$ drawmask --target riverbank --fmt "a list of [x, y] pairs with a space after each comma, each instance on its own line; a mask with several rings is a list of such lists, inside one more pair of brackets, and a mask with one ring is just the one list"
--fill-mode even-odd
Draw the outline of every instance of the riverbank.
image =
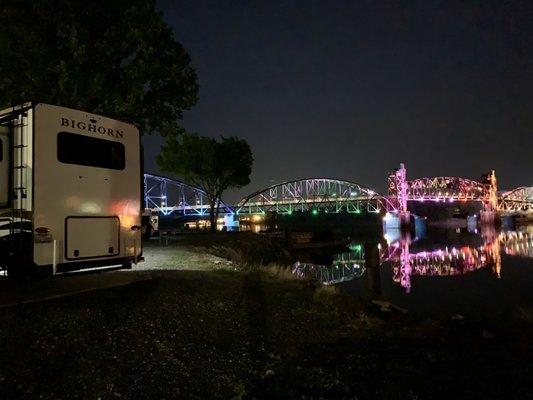
[[232, 271], [223, 268], [209, 271], [149, 271], [151, 279], [124, 286], [0, 310], [0, 399], [69, 398], [135, 399], [188, 398], [347, 398], [370, 399], [481, 398], [530, 398], [529, 372], [531, 349], [528, 332], [512, 331], [489, 332], [481, 324], [446, 315], [440, 320], [420, 321], [400, 312], [355, 298], [310, 282], [258, 271]]
[[145, 253], [149, 255], [144, 263], [139, 264], [139, 268], [147, 268], [160, 269], [164, 265], [164, 270], [168, 267], [173, 269], [177, 266], [188, 266], [187, 269], [194, 269], [196, 265], [200, 265], [204, 268], [210, 269], [212, 262], [208, 259], [229, 261], [234, 268], [242, 270], [270, 264], [290, 265], [291, 258], [284, 239], [257, 234], [250, 232], [219, 232], [215, 234], [205, 231], [199, 231], [168, 236], [164, 236], [160, 239], [156, 238], [143, 243]]

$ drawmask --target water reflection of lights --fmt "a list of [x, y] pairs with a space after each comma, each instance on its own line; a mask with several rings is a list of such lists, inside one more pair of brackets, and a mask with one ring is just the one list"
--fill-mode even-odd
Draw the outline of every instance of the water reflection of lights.
[[399, 258], [391, 260], [393, 265], [393, 281], [399, 283], [409, 292], [411, 287], [411, 276], [417, 275], [424, 276], [443, 276], [462, 275], [492, 264], [494, 273], [499, 277], [500, 275], [501, 263], [498, 244], [490, 243], [479, 248], [467, 247], [462, 247], [458, 249], [453, 248], [452, 251], [444, 250], [439, 250], [430, 252], [410, 253], [408, 247], [401, 253]]
[[337, 284], [343, 282], [349, 281], [364, 275], [365, 271], [364, 264], [336, 264], [329, 266], [296, 262], [294, 265], [292, 270], [293, 274], [301, 278], [310, 278], [315, 279], [326, 285]]
[[517, 256], [533, 257], [533, 226], [531, 231], [519, 232], [514, 231], [504, 232], [500, 233], [500, 241], [503, 250], [505, 254]]
[[391, 261], [393, 266], [393, 281], [398, 283], [409, 292], [411, 287], [410, 278], [415, 275], [424, 276], [441, 276], [462, 275], [489, 266], [496, 277], [501, 278], [501, 252], [509, 255], [533, 257], [533, 234], [526, 232], [503, 232], [498, 235], [486, 235], [484, 244], [480, 246], [464, 246], [460, 248], [452, 247], [451, 252], [448, 247], [430, 252], [424, 251], [416, 253], [409, 253], [409, 244], [404, 241], [399, 241], [398, 245], [391, 246], [382, 255], [382, 261]]
[[[412, 252], [410, 238], [403, 238], [383, 246], [378, 244], [379, 264], [390, 261], [392, 265], [392, 281], [401, 285], [409, 293], [411, 289], [411, 276], [422, 276], [439, 277], [463, 275], [489, 266], [495, 277], [499, 278], [501, 274], [501, 253], [517, 256], [533, 257], [533, 231], [525, 232], [504, 232], [497, 234], [484, 235], [485, 243], [479, 246], [445, 247], [431, 251], [425, 250]], [[300, 277], [306, 277], [316, 279], [325, 284], [335, 284], [355, 279], [363, 276], [371, 265], [367, 265], [362, 244], [351, 244], [349, 247], [351, 251], [347, 253], [337, 254], [331, 266], [298, 262], [294, 264], [292, 273]]]
[[306, 263], [296, 262], [293, 266], [292, 273], [301, 278], [310, 278], [315, 279], [326, 285], [335, 284], [352, 280], [359, 277], [363, 276], [366, 270], [365, 266], [364, 253], [361, 245], [354, 247], [355, 251], [343, 253], [336, 255], [332, 265], [328, 266], [310, 263]]

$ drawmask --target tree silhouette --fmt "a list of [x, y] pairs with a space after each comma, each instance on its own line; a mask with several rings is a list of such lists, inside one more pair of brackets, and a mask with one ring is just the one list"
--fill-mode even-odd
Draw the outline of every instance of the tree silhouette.
[[163, 135], [176, 131], [177, 122], [182, 116], [182, 112], [196, 104], [198, 87], [196, 75], [186, 51], [174, 38], [171, 30], [157, 11], [153, 0], [115, 0], [111, 1], [95, 0], [13, 0], [0, 3], [0, 107], [4, 108], [27, 101], [44, 102], [101, 114], [136, 124], [144, 134], [157, 132]]
[[215, 139], [181, 131], [178, 135], [170, 135], [166, 137], [165, 144], [161, 147], [161, 151], [157, 158], [157, 162], [164, 171], [178, 175], [186, 182], [205, 191], [210, 204], [210, 213], [209, 218], [211, 231], [216, 231], [216, 222], [219, 214], [221, 198], [224, 191], [230, 187], [240, 188], [250, 183], [250, 177], [253, 158], [250, 147], [246, 140], [234, 137], [221, 137], [220, 142]]

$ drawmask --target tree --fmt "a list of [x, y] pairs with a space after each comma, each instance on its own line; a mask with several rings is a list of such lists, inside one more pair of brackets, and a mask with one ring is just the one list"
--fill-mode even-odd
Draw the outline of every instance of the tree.
[[12, 0], [0, 2], [0, 109], [31, 100], [80, 109], [136, 124], [142, 133], [149, 134], [155, 132], [165, 135], [176, 130], [177, 120], [182, 117], [182, 112], [196, 104], [198, 87], [196, 74], [185, 49], [173, 37], [172, 31], [164, 21], [161, 13], [155, 10], [155, 0]]
[[170, 135], [166, 137], [165, 144], [161, 147], [161, 151], [157, 158], [157, 162], [164, 171], [178, 175], [186, 182], [203, 190], [209, 200], [210, 210], [209, 220], [212, 233], [216, 230], [216, 223], [219, 214], [221, 198], [224, 191], [229, 188], [240, 188], [250, 183], [250, 177], [253, 158], [250, 147], [246, 140], [234, 137], [221, 137], [220, 142], [215, 139], [181, 131], [179, 135]]

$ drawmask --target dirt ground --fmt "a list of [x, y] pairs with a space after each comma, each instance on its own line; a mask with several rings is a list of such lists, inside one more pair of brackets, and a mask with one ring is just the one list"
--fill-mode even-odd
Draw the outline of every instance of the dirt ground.
[[297, 280], [269, 272], [236, 270], [234, 265], [195, 247], [155, 246], [144, 249], [151, 262], [138, 266], [138, 270], [76, 276], [89, 282], [114, 282], [118, 284], [89, 291], [65, 293], [65, 296], [0, 308], [0, 399], [178, 399], [189, 398], [252, 399], [296, 398], [305, 399], [434, 399], [438, 398], [493, 399], [531, 399], [531, 326], [503, 327], [496, 330], [471, 321], [443, 316], [438, 320], [417, 320], [402, 312], [384, 311], [378, 306], [305, 280]]

